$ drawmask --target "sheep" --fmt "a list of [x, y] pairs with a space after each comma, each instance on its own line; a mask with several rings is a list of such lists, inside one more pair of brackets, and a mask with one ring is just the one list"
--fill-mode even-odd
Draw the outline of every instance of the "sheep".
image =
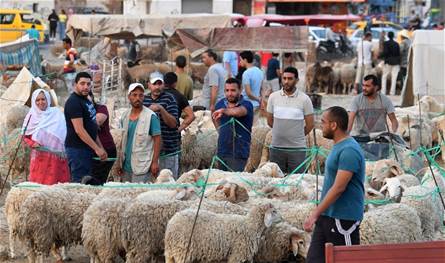
[[126, 259], [128, 263], [135, 262], [146, 262], [149, 260], [153, 260], [163, 252], [163, 242], [162, 242], [167, 225], [169, 219], [173, 217], [177, 212], [187, 208], [188, 202], [180, 202], [175, 200], [163, 199], [160, 198], [154, 199], [147, 197], [138, 200], [129, 205], [125, 211], [122, 218], [122, 227], [121, 231], [122, 243], [126, 253]]
[[[399, 126], [397, 131], [402, 137], [410, 146], [410, 148], [414, 150], [419, 148], [422, 145], [426, 147], [431, 147], [433, 140], [433, 134], [435, 134], [435, 127], [432, 127], [429, 121], [422, 120], [421, 122], [419, 118], [412, 117], [412, 116], [408, 117], [407, 115], [400, 116], [396, 116], [399, 122]], [[408, 123], [408, 118], [409, 118], [409, 126]]]
[[[135, 203], [146, 202], [143, 200], [150, 200], [152, 205], [167, 200], [173, 202], [175, 199], [180, 200], [185, 200], [192, 197], [191, 192], [184, 188], [179, 190], [154, 190], [131, 195], [124, 195], [117, 199], [116, 196], [101, 196], [92, 203], [85, 213], [83, 221], [82, 236], [83, 244], [91, 258], [101, 262], [113, 262], [113, 259], [127, 251], [128, 247], [125, 242], [127, 242], [123, 235], [129, 233], [123, 231], [124, 228], [133, 230], [132, 226], [125, 226], [123, 222], [127, 222], [125, 218], [127, 209]], [[151, 227], [149, 230], [152, 231]]]
[[17, 231], [20, 226], [20, 222], [18, 218], [20, 210], [27, 197], [36, 191], [41, 189], [42, 185], [33, 183], [25, 182], [27, 183], [22, 183], [14, 187], [9, 191], [5, 200], [5, 213], [9, 231], [9, 244], [10, 256], [13, 260], [16, 256], [15, 249], [15, 242], [17, 238]]
[[200, 129], [197, 133], [185, 132], [185, 133], [182, 139], [182, 148], [181, 158], [180, 162], [182, 171], [187, 171], [196, 168], [206, 168], [210, 167], [213, 158], [216, 154], [218, 133], [215, 129]]
[[436, 137], [437, 139], [437, 144], [440, 145], [441, 154], [441, 158], [444, 163], [445, 161], [445, 144], [444, 137], [443, 137], [445, 133], [445, 116], [441, 116], [432, 119], [432, 122], [436, 129], [436, 135], [432, 137]]
[[[123, 149], [122, 148], [122, 137], [124, 133], [124, 130], [122, 129], [111, 129], [110, 132], [112, 136], [116, 146], [116, 150], [117, 156], [121, 156], [120, 155]], [[116, 178], [120, 178], [120, 176], [118, 174], [119, 167], [120, 165], [118, 161], [115, 161], [110, 171], [109, 176], [110, 177], [111, 175], [116, 182]]]
[[271, 204], [266, 204], [252, 209], [247, 216], [218, 214], [202, 210], [196, 222], [196, 226], [188, 254], [189, 258], [185, 258], [188, 243], [195, 217], [196, 211], [188, 209], [177, 213], [168, 223], [165, 235], [165, 257], [167, 263], [180, 262], [197, 261], [206, 262], [227, 260], [228, 263], [243, 262], [248, 261], [253, 262], [254, 257], [258, 250], [260, 241], [265, 230], [270, 227], [273, 223], [279, 220], [279, 216]]
[[356, 73], [355, 65], [351, 63], [349, 64], [343, 64], [340, 70], [340, 79], [343, 89], [343, 94], [349, 94], [349, 92], [352, 86], [354, 85]]
[[329, 66], [323, 66], [317, 69], [316, 71], [314, 81], [315, 81], [319, 90], [328, 94], [332, 92], [333, 82], [334, 78], [334, 74], [333, 69]]
[[160, 171], [158, 176], [155, 181], [155, 184], [170, 183], [175, 183], [175, 178], [174, 180], [173, 173], [168, 169], [164, 169]]
[[69, 191], [58, 187], [50, 187], [52, 188], [43, 189], [32, 194], [27, 198], [19, 212], [19, 219], [21, 226], [18, 231], [18, 236], [20, 240], [27, 241], [27, 244], [29, 253], [28, 257], [33, 263], [37, 254], [47, 255], [53, 248], [57, 249], [63, 246], [68, 246], [81, 243], [81, 233], [83, 214], [96, 196], [96, 194], [87, 191], [82, 193], [82, 192]]
[[89, 206], [84, 215], [82, 225], [82, 243], [88, 254], [94, 261], [101, 262], [113, 262], [113, 259], [120, 255], [124, 250], [121, 240], [122, 215], [132, 198], [122, 198], [118, 199], [110, 198], [104, 198], [94, 202]]
[[5, 113], [5, 121], [7, 134], [9, 134], [14, 130], [18, 128], [22, 128], [24, 121], [24, 120], [30, 109], [28, 106], [24, 105], [17, 105], [10, 107]]
[[374, 189], [378, 190], [382, 187], [384, 179], [392, 177], [403, 174], [403, 171], [399, 164], [395, 161], [391, 159], [384, 159], [382, 160], [376, 161], [372, 175], [370, 180], [370, 184]]
[[206, 198], [217, 201], [227, 201], [235, 204], [240, 202], [244, 202], [248, 200], [249, 198], [248, 192], [246, 188], [242, 187], [235, 183], [229, 183], [224, 180], [220, 182], [220, 185], [206, 193]]
[[423, 237], [427, 240], [431, 240], [435, 230], [439, 228], [442, 224], [443, 220], [443, 209], [437, 210], [439, 206], [434, 203], [436, 202], [440, 202], [437, 197], [433, 198], [434, 190], [430, 188], [419, 185], [406, 188], [403, 193], [400, 203], [408, 205], [415, 209], [420, 219]]
[[305, 85], [306, 91], [312, 91], [315, 84], [315, 77], [316, 73], [321, 67], [320, 63], [318, 62], [308, 66], [307, 69], [305, 76]]
[[249, 172], [253, 172], [259, 166], [261, 159], [262, 148], [263, 148], [265, 138], [267, 134], [271, 129], [268, 127], [253, 127], [252, 129], [251, 138], [252, 136], [250, 147], [250, 153], [244, 171]]
[[396, 202], [400, 202], [401, 197], [404, 190], [408, 187], [415, 186], [420, 184], [419, 180], [413, 175], [409, 174], [403, 174], [395, 177], [387, 178], [384, 179], [384, 184], [380, 190], [380, 193], [384, 194], [386, 197]]
[[269, 157], [270, 151], [269, 153], [269, 148], [272, 142], [272, 130], [270, 130], [266, 135], [265, 137], [263, 146], [261, 156], [260, 165], [269, 161]]
[[[6, 137], [2, 139], [0, 150], [0, 154], [3, 158], [0, 158], [0, 163], [7, 167], [11, 165], [12, 160], [19, 144], [22, 139], [22, 132], [21, 128], [16, 128]], [[23, 141], [22, 141], [18, 150], [16, 158], [12, 166], [10, 176], [10, 181], [19, 179], [25, 181], [26, 174], [29, 169], [30, 150]]]
[[405, 243], [422, 241], [423, 240], [420, 220], [415, 210], [407, 205], [401, 204], [388, 204], [366, 212], [360, 226], [360, 243], [364, 245], [371, 244]]
[[310, 241], [310, 235], [294, 227], [286, 222], [282, 222], [272, 226], [265, 231], [264, 238], [260, 242], [258, 251], [254, 258], [254, 262], [282, 262], [288, 259], [289, 252], [292, 252], [294, 256], [301, 255], [304, 259], [306, 257]]
[[445, 104], [441, 103], [438, 102], [434, 97], [430, 96], [424, 96], [419, 100], [418, 104], [419, 103], [425, 111], [423, 112], [436, 113], [445, 113]]

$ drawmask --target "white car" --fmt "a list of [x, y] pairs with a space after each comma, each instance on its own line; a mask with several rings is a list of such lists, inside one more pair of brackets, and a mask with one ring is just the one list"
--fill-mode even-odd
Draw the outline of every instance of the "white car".
[[[374, 27], [376, 28], [371, 28], [373, 46], [378, 46], [381, 33], [381, 32], [385, 32], [387, 33], [391, 31], [392, 32], [393, 32], [395, 37], [397, 36], [398, 32], [398, 31], [391, 27]], [[357, 45], [363, 37], [363, 30], [361, 29], [357, 29], [359, 30], [354, 31], [350, 38], [349, 38], [354, 49], [358, 46]], [[387, 36], [385, 36], [385, 40], [388, 40]]]
[[309, 41], [317, 43], [316, 44], [316, 46], [317, 48], [320, 42], [321, 41], [327, 41], [326, 32], [327, 32], [326, 28], [322, 27], [319, 27], [311, 26], [310, 25], [308, 34], [309, 36]]

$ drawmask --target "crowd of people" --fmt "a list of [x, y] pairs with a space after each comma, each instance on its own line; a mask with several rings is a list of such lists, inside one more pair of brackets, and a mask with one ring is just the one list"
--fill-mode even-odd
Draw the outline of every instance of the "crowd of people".
[[[175, 178], [179, 178], [181, 149], [181, 132], [191, 124], [195, 117], [189, 101], [193, 96], [193, 83], [185, 71], [187, 60], [183, 55], [176, 58], [176, 70], [163, 75], [158, 72], [150, 73], [147, 83], [133, 83], [128, 86], [127, 95], [130, 106], [122, 115], [119, 124], [123, 132], [120, 152], [116, 153], [116, 146], [110, 131], [110, 117], [107, 107], [97, 102], [92, 93], [92, 76], [87, 72], [74, 72], [70, 70], [76, 58], [69, 39], [64, 39], [64, 45], [67, 53], [64, 71], [75, 74], [72, 86], [72, 92], [66, 102], [63, 113], [51, 105], [51, 97], [45, 90], [39, 89], [32, 94], [32, 108], [24, 122], [24, 141], [32, 148], [30, 174], [30, 181], [45, 184], [53, 184], [61, 182], [73, 182], [100, 185], [106, 183], [112, 166], [116, 161], [121, 182], [152, 183], [162, 169], [169, 169]], [[270, 146], [270, 161], [277, 163], [283, 172], [288, 174], [304, 172], [302, 164], [308, 155], [305, 137], [314, 129], [314, 108], [310, 97], [297, 87], [300, 72], [294, 67], [280, 65], [277, 54], [272, 54], [265, 74], [255, 63], [255, 54], [250, 51], [229, 54], [225, 53], [222, 62], [214, 51], [208, 50], [202, 54], [202, 61], [208, 68], [202, 91], [201, 106], [211, 111], [214, 125], [218, 132], [217, 155], [222, 161], [220, 169], [234, 171], [243, 171], [250, 153], [251, 132], [261, 110], [266, 111], [267, 123], [272, 129], [272, 142]], [[323, 114], [321, 121], [323, 136], [333, 140], [335, 144], [327, 159], [323, 191], [320, 205], [311, 213], [304, 226], [307, 231], [314, 231], [307, 262], [322, 262], [325, 242], [331, 242], [337, 245], [359, 244], [358, 228], [364, 212], [364, 174], [365, 164], [363, 151], [353, 136], [364, 136], [377, 132], [395, 132], [398, 125], [391, 100], [382, 92], [379, 79], [365, 69], [370, 65], [364, 60], [364, 75], [357, 78], [361, 82], [362, 92], [354, 98], [348, 113], [344, 108], [337, 106], [327, 109]], [[387, 116], [391, 121], [391, 131], [386, 122]]]

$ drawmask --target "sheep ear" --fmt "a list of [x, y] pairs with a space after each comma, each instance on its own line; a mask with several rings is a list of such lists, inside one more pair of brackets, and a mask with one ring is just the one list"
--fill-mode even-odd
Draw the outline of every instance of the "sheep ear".
[[394, 166], [393, 165], [390, 169], [390, 172], [395, 176], [402, 174], [401, 173], [401, 172], [399, 168], [400, 167]]
[[295, 257], [298, 255], [300, 247], [299, 247], [302, 240], [302, 237], [300, 235], [296, 234], [292, 234], [290, 240], [290, 249]]
[[388, 186], [386, 183], [380, 190], [379, 192], [383, 194], [388, 188]]
[[272, 226], [273, 222], [273, 216], [272, 211], [271, 209], [267, 211], [264, 218], [264, 223], [267, 228], [270, 228], [268, 227]]

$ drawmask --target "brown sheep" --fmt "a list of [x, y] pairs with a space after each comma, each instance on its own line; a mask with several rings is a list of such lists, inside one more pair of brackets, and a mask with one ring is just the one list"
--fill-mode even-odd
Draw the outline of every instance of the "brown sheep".
[[317, 89], [322, 92], [324, 92], [328, 94], [333, 92], [332, 91], [334, 78], [334, 72], [331, 66], [322, 66], [316, 71], [314, 81], [317, 85]]

